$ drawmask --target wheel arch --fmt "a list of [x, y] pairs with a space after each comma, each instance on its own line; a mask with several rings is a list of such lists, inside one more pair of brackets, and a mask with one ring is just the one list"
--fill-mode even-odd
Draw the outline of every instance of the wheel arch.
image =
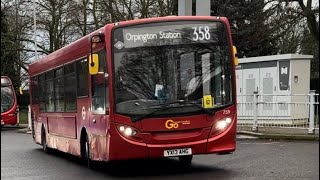
[[84, 125], [81, 129], [80, 134], [80, 144], [79, 142], [80, 150], [80, 154], [83, 158], [84, 157], [85, 149], [84, 150], [85, 142], [88, 141], [89, 141], [88, 143], [90, 143], [88, 132], [87, 133], [87, 129]]
[[39, 142], [42, 142], [43, 134], [44, 133], [48, 134], [46, 126], [44, 123], [41, 123], [41, 133], [40, 138], [41, 136], [41, 141]]
[[80, 143], [82, 143], [85, 139], [86, 141], [86, 139], [88, 135], [87, 129], [84, 125], [81, 129], [80, 134]]

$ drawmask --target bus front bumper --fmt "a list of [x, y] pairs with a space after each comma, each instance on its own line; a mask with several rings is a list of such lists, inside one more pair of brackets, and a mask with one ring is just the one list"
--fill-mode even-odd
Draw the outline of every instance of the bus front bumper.
[[[138, 159], [155, 158], [159, 158], [166, 157], [166, 153], [171, 150], [183, 150], [187, 149], [190, 150], [191, 155], [206, 154], [221, 154], [234, 152], [236, 148], [236, 144], [235, 137], [236, 133], [235, 128], [231, 128], [220, 134], [211, 138], [197, 141], [183, 143], [171, 144], [145, 144], [147, 143], [133, 141], [119, 134], [115, 128], [111, 126], [114, 133], [111, 133], [111, 137], [109, 143], [109, 147], [108, 160], [119, 160]], [[186, 153], [181, 155], [187, 155]]]
[[17, 124], [17, 116], [10, 116], [12, 117], [1, 118], [1, 126], [9, 124], [13, 125]]

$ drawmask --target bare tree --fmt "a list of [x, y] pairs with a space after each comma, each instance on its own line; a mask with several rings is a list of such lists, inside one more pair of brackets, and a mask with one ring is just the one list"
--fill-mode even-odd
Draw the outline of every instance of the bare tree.
[[175, 6], [176, 0], [157, 0], [156, 5], [154, 9], [154, 10], [158, 12], [158, 16], [164, 16], [175, 15]]
[[21, 85], [23, 79], [23, 75], [22, 71], [27, 72], [28, 59], [26, 59], [26, 51], [30, 50], [27, 43], [21, 40], [29, 36], [26, 32], [30, 27], [30, 20], [25, 16], [29, 13], [20, 10], [26, 7], [26, 1], [22, 0], [17, 0], [13, 2], [9, 1], [2, 1], [1, 4], [1, 65], [1, 74], [9, 76], [12, 80], [16, 88]]
[[45, 35], [40, 38], [48, 39], [47, 40], [49, 44], [48, 51], [52, 52], [58, 49], [80, 37], [80, 35], [76, 28], [74, 29], [76, 23], [74, 20], [74, 14], [77, 14], [77, 6], [74, 6], [75, 2], [70, 0], [40, 0], [37, 2], [38, 10], [38, 21], [37, 21], [39, 32]]
[[279, 3], [285, 2], [287, 6], [292, 6], [292, 3], [298, 3], [298, 4], [300, 8], [300, 15], [301, 15], [305, 18], [306, 18], [308, 28], [311, 34], [316, 41], [316, 42], [319, 47], [319, 4], [316, 5], [318, 6], [313, 6], [313, 0], [307, 0], [305, 5], [304, 0], [280, 0]]
[[87, 35], [88, 31], [89, 21], [88, 23], [89, 7], [89, 0], [82, 0], [78, 2], [75, 2], [74, 4], [75, 10], [73, 15], [75, 26], [80, 29], [81, 33], [82, 37], [83, 36]]
[[269, 25], [273, 27], [274, 33], [278, 41], [278, 46], [280, 50], [279, 53], [300, 53], [313, 55], [314, 57], [311, 61], [311, 76], [318, 78], [319, 72], [319, 50], [318, 52], [319, 44], [319, 4], [315, 3], [315, 1], [309, 0], [305, 1], [301, 0], [280, 0], [278, 1], [270, 0], [270, 3], [273, 5], [270, 7], [276, 11], [270, 19]]

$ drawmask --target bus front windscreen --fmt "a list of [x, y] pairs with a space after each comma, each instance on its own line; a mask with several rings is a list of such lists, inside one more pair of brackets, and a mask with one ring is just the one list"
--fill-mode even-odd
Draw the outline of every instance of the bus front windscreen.
[[233, 70], [232, 61], [232, 57], [228, 34], [225, 25], [220, 22], [198, 21], [181, 21], [179, 22], [170, 22], [154, 23], [115, 28], [113, 32], [113, 69], [114, 95], [115, 109], [116, 113], [132, 116], [151, 114], [156, 117], [168, 115], [195, 114], [202, 113], [204, 105], [203, 100], [209, 97], [209, 104], [205, 109], [213, 111], [217, 108], [233, 104], [232, 87]]
[[1, 113], [8, 111], [13, 105], [14, 103], [14, 95], [11, 87], [9, 86], [2, 86], [1, 84]]

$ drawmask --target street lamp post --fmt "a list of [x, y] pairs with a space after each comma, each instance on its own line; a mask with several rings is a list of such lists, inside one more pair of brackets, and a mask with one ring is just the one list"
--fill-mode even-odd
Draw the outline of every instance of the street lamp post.
[[[35, 53], [34, 60], [37, 60], [38, 59], [37, 54], [37, 41], [36, 26], [36, 4], [35, 0], [33, 0], [33, 12], [34, 28], [34, 53]], [[31, 127], [32, 129], [31, 120], [31, 109], [29, 104], [28, 109], [28, 129], [32, 130]]]
[[35, 59], [37, 59], [37, 48], [36, 33], [36, 4], [35, 0], [33, 0], [33, 9], [34, 7], [33, 12], [34, 26], [34, 38], [35, 50], [34, 48], [35, 54]]

